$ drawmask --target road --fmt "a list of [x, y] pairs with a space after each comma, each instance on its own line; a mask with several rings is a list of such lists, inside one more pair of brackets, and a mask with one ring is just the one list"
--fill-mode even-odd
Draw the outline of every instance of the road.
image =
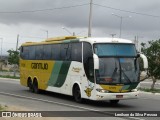
[[[74, 102], [75, 101], [71, 98], [73, 97], [58, 94], [49, 92], [43, 92], [40, 94], [35, 94], [28, 91], [28, 88], [25, 87], [20, 85], [18, 80], [0, 79], [0, 104], [12, 105], [16, 106], [20, 106], [29, 110], [38, 111], [67, 111], [75, 113], [75, 111], [94, 111], [94, 115], [100, 115], [95, 111], [100, 111], [106, 115], [104, 116], [110, 116], [112, 112], [106, 112], [109, 111], [120, 111], [159, 111], [160, 109], [160, 105], [159, 103], [160, 99], [160, 95], [148, 94], [144, 93], [140, 93], [139, 99], [125, 100], [120, 101], [118, 105], [111, 105], [108, 101], [102, 102], [86, 101], [82, 104]], [[144, 118], [138, 117], [131, 117], [127, 118], [121, 117], [116, 118], [116, 119], [121, 120], [128, 119], [137, 120], [135, 119], [143, 120], [148, 119], [150, 118], [142, 117]], [[96, 120], [100, 118], [95, 117], [93, 118], [86, 118], [89, 119]], [[115, 118], [107, 117], [107, 119], [115, 119]], [[102, 116], [100, 119], [105, 119], [106, 118]], [[78, 120], [81, 118], [75, 118]], [[81, 117], [85, 117], [85, 115], [83, 116]], [[89, 114], [89, 112], [88, 113], [85, 114]]]

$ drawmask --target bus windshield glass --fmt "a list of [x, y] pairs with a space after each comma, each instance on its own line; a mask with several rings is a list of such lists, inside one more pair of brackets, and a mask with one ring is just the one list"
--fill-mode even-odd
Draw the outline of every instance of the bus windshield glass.
[[135, 46], [132, 44], [95, 44], [94, 46], [94, 50], [97, 55], [98, 55], [99, 59], [99, 68], [100, 69], [96, 70], [96, 79], [98, 84], [129, 84], [139, 82], [139, 70], [138, 61], [136, 57], [136, 53]]
[[115, 44], [117, 43], [112, 44], [108, 44], [104, 43], [106, 44], [95, 44], [94, 47], [95, 55], [96, 53], [99, 57], [110, 56], [129, 56], [127, 57], [132, 56], [136, 56], [136, 52], [135, 45], [133, 44]]

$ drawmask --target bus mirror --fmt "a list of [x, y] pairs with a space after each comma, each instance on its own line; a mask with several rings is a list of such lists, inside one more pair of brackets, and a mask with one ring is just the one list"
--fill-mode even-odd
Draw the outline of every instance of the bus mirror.
[[138, 52], [136, 58], [139, 58], [140, 56], [140, 54]]
[[143, 54], [140, 54], [141, 59], [142, 57], [143, 63], [143, 67], [145, 70], [148, 69], [148, 61], [147, 57]]
[[140, 82], [141, 82], [149, 78], [148, 73], [148, 71], [146, 69], [145, 71], [141, 71], [140, 76]]
[[93, 55], [94, 63], [94, 69], [99, 69], [99, 59], [97, 55], [95, 54]]
[[140, 77], [140, 81], [142, 81], [148, 78], [149, 78], [148, 73], [148, 61], [147, 57], [143, 54], [140, 54], [140, 58], [141, 57], [143, 61], [143, 65], [144, 71], [141, 72]]

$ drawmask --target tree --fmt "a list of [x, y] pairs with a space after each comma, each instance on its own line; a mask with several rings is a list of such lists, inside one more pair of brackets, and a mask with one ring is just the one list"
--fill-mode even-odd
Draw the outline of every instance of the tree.
[[16, 69], [15, 71], [16, 67], [16, 64], [18, 67], [19, 63], [19, 51], [15, 51], [11, 49], [11, 50], [6, 51], [10, 54], [9, 55], [8, 60], [9, 64], [14, 65], [14, 77], [15, 75]]
[[19, 65], [19, 52], [17, 51], [11, 50], [6, 51], [9, 53], [8, 61], [10, 65], [11, 63], [11, 65], [14, 64]]
[[142, 48], [141, 51], [147, 56], [148, 60], [149, 67], [148, 69], [149, 77], [150, 75], [153, 81], [152, 86], [151, 84], [151, 89], [154, 89], [154, 86], [157, 80], [160, 79], [160, 39], [158, 40], [153, 41], [155, 40], [153, 40], [148, 42], [148, 48], [147, 45], [145, 43], [141, 43]]

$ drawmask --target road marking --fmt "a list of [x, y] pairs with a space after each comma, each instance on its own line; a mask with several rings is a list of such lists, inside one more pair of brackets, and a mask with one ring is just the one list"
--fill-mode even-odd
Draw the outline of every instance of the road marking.
[[[0, 94], [5, 95], [16, 97], [21, 98], [32, 100], [35, 100], [43, 102], [51, 103], [65, 106], [75, 108], [86, 110], [96, 112], [98, 112], [102, 114], [106, 114], [109, 115], [114, 116], [114, 110], [112, 114], [110, 110], [110, 112], [103, 111], [105, 112], [99, 110], [90, 108], [84, 107], [73, 105], [68, 104], [60, 102], [52, 101], [47, 100], [43, 99], [36, 98], [24, 96], [10, 93], [2, 92], [0, 92]], [[146, 120], [144, 119], [143, 119], [135, 117], [128, 117], [128, 118], [136, 120]], [[122, 118], [123, 120], [123, 117], [119, 117], [117, 118]]]
[[31, 100], [35, 100], [43, 102], [51, 103], [60, 105], [69, 107], [81, 109], [93, 112], [97, 112], [96, 113], [98, 112], [102, 114], [105, 114], [109, 116], [113, 116], [115, 114], [113, 113], [104, 111], [106, 112], [104, 112], [100, 110], [90, 108], [84, 107], [73, 105], [68, 104], [60, 102], [52, 101], [47, 100], [43, 99], [36, 98], [19, 95], [13, 94], [12, 93], [0, 92], [0, 94], [5, 95], [16, 97], [27, 99]]
[[52, 103], [60, 105], [67, 106], [75, 108], [83, 109], [86, 110], [95, 111], [98, 112], [96, 111], [100, 112], [100, 110], [96, 110], [96, 109], [89, 108], [78, 106], [68, 104], [54, 101], [51, 101], [43, 99], [36, 98], [19, 95], [13, 94], [12, 93], [0, 92], [0, 94], [11, 96], [22, 98], [33, 100], [35, 100], [45, 102]]

